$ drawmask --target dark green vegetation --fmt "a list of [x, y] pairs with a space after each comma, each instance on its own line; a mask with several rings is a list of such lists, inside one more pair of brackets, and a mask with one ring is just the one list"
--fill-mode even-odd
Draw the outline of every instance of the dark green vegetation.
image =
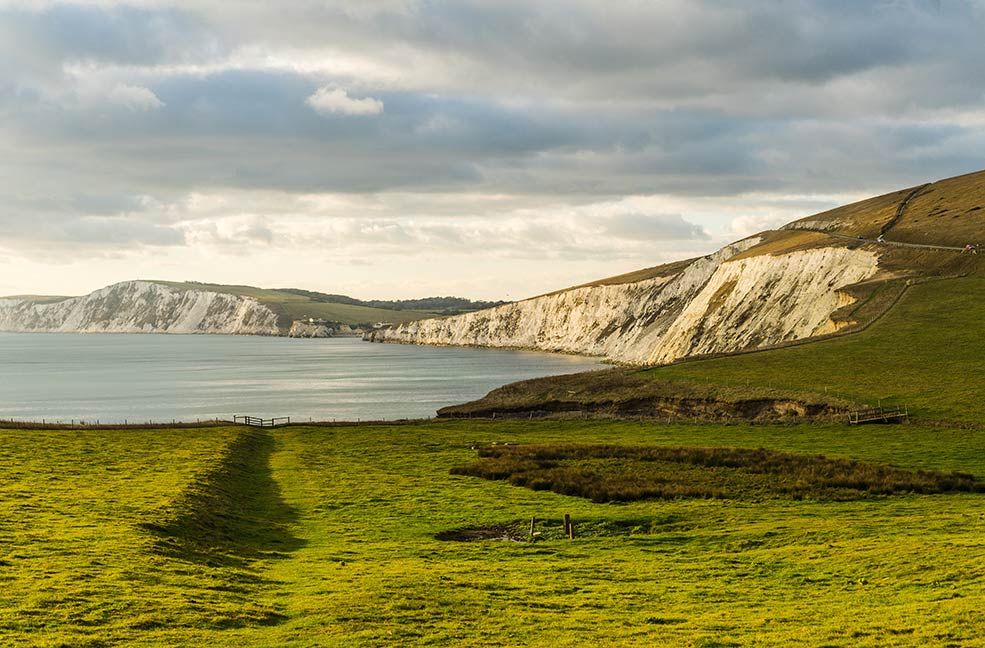
[[[278, 326], [285, 331], [289, 329], [294, 320], [313, 318], [351, 325], [365, 325], [383, 321], [395, 323], [436, 316], [437, 311], [384, 308], [368, 306], [361, 303], [338, 302], [329, 299], [333, 296], [305, 291], [291, 291], [243, 286], [214, 284], [195, 282], [174, 282], [158, 281], [157, 283], [184, 290], [205, 290], [255, 298], [278, 315]], [[312, 298], [319, 295], [319, 299]]]
[[768, 449], [591, 445], [548, 445], [494, 446], [479, 449], [479, 462], [451, 469], [453, 474], [505, 480], [514, 485], [587, 498], [597, 502], [632, 501], [646, 499], [711, 498], [751, 500], [774, 497], [823, 500], [847, 500], [903, 493], [985, 492], [985, 484], [967, 473], [930, 471], [908, 471], [877, 463], [828, 458], [821, 455], [800, 455]]
[[[936, 470], [985, 475], [985, 437], [976, 431], [900, 426], [671, 426], [625, 421], [472, 421], [396, 426], [292, 427], [260, 432], [234, 428], [138, 431], [0, 431], [0, 646], [180, 646], [577, 645], [974, 646], [985, 631], [979, 596], [985, 584], [983, 494], [906, 494], [849, 501], [762, 499], [672, 499], [609, 504], [449, 473], [451, 468], [475, 460], [473, 445], [582, 443], [628, 447], [756, 448], [882, 464], [909, 471]], [[561, 538], [561, 515], [574, 520], [575, 540]], [[530, 517], [537, 517], [538, 542], [527, 542]]]
[[484, 302], [452, 297], [441, 297], [407, 300], [361, 300], [342, 295], [328, 294], [298, 289], [265, 289], [248, 286], [234, 286], [193, 282], [158, 282], [175, 288], [205, 290], [252, 297], [265, 304], [279, 316], [279, 324], [287, 329], [294, 320], [313, 318], [352, 325], [370, 324], [382, 321], [396, 323], [429, 317], [472, 311], [497, 305], [504, 302]]
[[756, 386], [744, 384], [701, 384], [683, 381], [657, 380], [635, 369], [618, 368], [584, 373], [540, 378], [509, 384], [496, 389], [477, 401], [443, 408], [437, 413], [444, 418], [481, 417], [578, 416], [584, 414], [612, 416], [644, 416], [666, 418], [668, 422], [675, 420], [719, 419], [723, 421], [740, 419], [759, 420], [794, 420], [808, 416], [814, 418], [842, 419], [853, 403], [830, 394], [776, 389], [768, 385]]
[[328, 294], [298, 289], [278, 289], [278, 291], [306, 297], [315, 302], [344, 304], [401, 311], [409, 310], [433, 312], [444, 315], [450, 315], [493, 307], [508, 303], [503, 301], [477, 301], [456, 297], [431, 297], [416, 299], [392, 300], [361, 300], [342, 295]]

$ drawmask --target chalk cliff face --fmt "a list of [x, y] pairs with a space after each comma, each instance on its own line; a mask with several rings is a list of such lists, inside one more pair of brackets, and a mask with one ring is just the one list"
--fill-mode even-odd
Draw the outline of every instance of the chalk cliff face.
[[840, 247], [822, 247], [777, 254], [745, 252], [761, 241], [751, 237], [661, 276], [629, 283], [580, 287], [490, 309], [442, 319], [420, 320], [366, 334], [366, 339], [399, 343], [523, 348], [599, 356], [615, 361], [636, 364], [664, 363], [690, 355], [735, 351], [833, 332], [838, 327], [829, 316], [852, 299], [837, 289], [865, 280], [876, 272], [878, 257], [870, 251]]
[[20, 299], [0, 299], [0, 330], [18, 332], [153, 333], [193, 333], [271, 335], [279, 334], [276, 313], [252, 298], [200, 290], [183, 290], [152, 282], [130, 281], [112, 285], [84, 296], [51, 303], [42, 303]]
[[313, 323], [303, 320], [295, 320], [292, 325], [287, 337], [300, 338], [323, 338], [349, 336], [359, 335], [349, 325], [336, 323], [329, 325], [330, 324]]

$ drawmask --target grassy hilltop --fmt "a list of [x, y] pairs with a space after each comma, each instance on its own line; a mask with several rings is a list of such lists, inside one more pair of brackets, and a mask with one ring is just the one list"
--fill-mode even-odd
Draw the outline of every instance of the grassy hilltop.
[[[649, 368], [626, 368], [509, 385], [476, 402], [448, 409], [459, 416], [505, 414], [523, 418], [472, 418], [385, 425], [299, 425], [264, 431], [237, 427], [148, 430], [0, 430], [0, 645], [35, 646], [584, 646], [978, 646], [985, 631], [981, 594], [985, 585], [985, 408], [984, 404], [985, 279], [977, 256], [944, 249], [900, 248], [883, 255], [882, 276], [852, 291], [858, 299], [841, 314], [855, 331], [799, 345]], [[944, 242], [970, 238], [979, 209], [938, 199], [953, 189], [964, 202], [985, 179], [981, 174], [889, 195], [814, 217], [767, 237], [757, 254], [828, 244], [829, 234], [902, 230], [914, 242], [934, 246], [935, 229], [920, 219], [947, 219], [968, 228]], [[889, 398], [910, 405], [912, 424], [849, 427], [837, 415], [844, 409]], [[915, 209], [912, 224], [898, 207], [906, 199]], [[527, 418], [534, 413], [561, 413], [560, 418]], [[562, 530], [565, 514], [574, 522], [571, 535]]]

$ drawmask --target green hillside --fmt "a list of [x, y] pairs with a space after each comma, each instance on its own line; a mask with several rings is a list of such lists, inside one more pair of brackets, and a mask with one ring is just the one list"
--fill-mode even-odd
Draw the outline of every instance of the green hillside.
[[979, 171], [894, 192], [837, 208], [792, 222], [788, 227], [823, 227], [826, 231], [849, 236], [861, 235], [868, 239], [875, 239], [881, 232], [887, 240], [928, 245], [961, 246], [970, 243], [985, 242], [985, 171]]
[[706, 360], [697, 360], [641, 371], [640, 375], [650, 379], [700, 383], [742, 385], [824, 393], [836, 393], [849, 399], [876, 404], [881, 398], [907, 403], [917, 417], [980, 424], [985, 418], [985, 367], [985, 278], [958, 278], [911, 285], [894, 308], [865, 331], [835, 339], [823, 340], [792, 347]]
[[177, 282], [155, 281], [157, 283], [184, 290], [205, 290], [254, 298], [266, 305], [278, 315], [278, 323], [283, 328], [289, 328], [293, 320], [315, 318], [352, 325], [367, 324], [378, 322], [403, 322], [439, 315], [432, 311], [400, 310], [386, 309], [357, 305], [316, 301], [307, 296], [286, 292], [282, 290], [265, 289], [249, 286], [228, 285], [191, 282]]

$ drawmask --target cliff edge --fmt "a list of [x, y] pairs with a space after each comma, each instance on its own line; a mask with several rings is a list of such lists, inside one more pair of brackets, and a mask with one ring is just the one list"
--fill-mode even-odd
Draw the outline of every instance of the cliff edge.
[[663, 363], [691, 355], [728, 352], [833, 332], [847, 323], [832, 320], [833, 313], [854, 299], [839, 290], [874, 276], [878, 269], [878, 256], [874, 251], [842, 245], [822, 245], [822, 234], [774, 233], [744, 239], [707, 256], [681, 264], [654, 268], [640, 280], [630, 281], [607, 280], [464, 315], [415, 321], [367, 333], [366, 340], [418, 344], [520, 348], [598, 356], [617, 362], [639, 365]]

